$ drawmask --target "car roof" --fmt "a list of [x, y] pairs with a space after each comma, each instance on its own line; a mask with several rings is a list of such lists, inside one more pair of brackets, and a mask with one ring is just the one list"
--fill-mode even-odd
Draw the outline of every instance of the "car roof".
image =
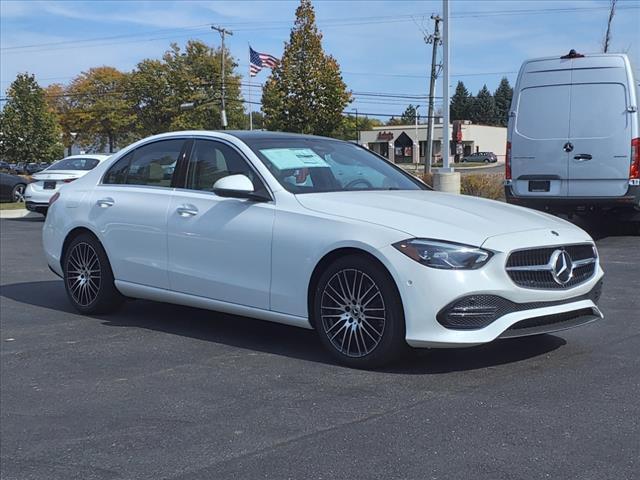
[[283, 132], [278, 132], [259, 130], [190, 130], [186, 131], [177, 131], [164, 133], [145, 138], [142, 141], [167, 139], [179, 137], [198, 136], [206, 136], [214, 138], [224, 138], [234, 137], [242, 141], [248, 141], [266, 139], [300, 139], [302, 138], [315, 139], [319, 138], [336, 141], [341, 141], [336, 139], [328, 137], [323, 137], [314, 135]]

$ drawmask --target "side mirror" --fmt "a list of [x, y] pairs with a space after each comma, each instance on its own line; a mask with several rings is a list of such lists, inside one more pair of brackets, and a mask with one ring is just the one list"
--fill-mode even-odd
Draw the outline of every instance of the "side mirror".
[[213, 186], [213, 192], [221, 197], [242, 198], [257, 200], [269, 200], [259, 195], [254, 193], [254, 188], [253, 184], [249, 178], [241, 173], [224, 177], [216, 181]]

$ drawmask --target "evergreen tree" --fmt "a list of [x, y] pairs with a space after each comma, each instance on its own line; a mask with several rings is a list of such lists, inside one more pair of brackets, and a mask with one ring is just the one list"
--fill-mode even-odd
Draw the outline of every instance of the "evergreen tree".
[[473, 100], [471, 104], [472, 106], [470, 116], [473, 123], [485, 125], [495, 125], [496, 121], [496, 115], [495, 102], [493, 97], [485, 84]]
[[51, 112], [45, 98], [45, 92], [37, 83], [33, 75], [24, 73], [18, 75], [7, 91], [7, 101], [3, 109], [0, 113], [0, 156], [7, 161], [18, 162], [48, 162], [61, 158], [64, 149], [61, 140], [61, 131], [56, 121], [55, 114]]
[[467, 89], [462, 81], [458, 81], [455, 92], [451, 98], [450, 111], [451, 120], [469, 120], [471, 112], [470, 113], [472, 99]]
[[281, 61], [273, 70], [264, 87], [262, 97], [262, 107], [265, 117], [265, 124], [269, 129], [323, 135], [330, 135], [339, 128], [343, 120], [342, 113], [351, 98], [341, 75], [338, 63], [332, 56], [324, 53], [321, 42], [322, 36], [315, 23], [315, 13], [310, 0], [301, 0], [296, 12], [296, 19]]
[[410, 125], [415, 123], [416, 119], [417, 112], [417, 108], [410, 103], [403, 113], [400, 118], [401, 124], [406, 125]]
[[496, 117], [495, 125], [506, 127], [508, 122], [508, 115], [513, 94], [513, 90], [507, 78], [503, 77], [501, 80], [499, 85], [494, 94]]

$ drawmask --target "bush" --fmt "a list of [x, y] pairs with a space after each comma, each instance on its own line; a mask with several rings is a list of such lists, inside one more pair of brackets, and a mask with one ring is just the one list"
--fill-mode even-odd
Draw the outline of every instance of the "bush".
[[[461, 192], [462, 194], [497, 200], [504, 200], [504, 190], [503, 183], [504, 175], [500, 173], [494, 174], [461, 174]], [[420, 179], [430, 186], [433, 186], [433, 175], [428, 173], [419, 174]]]
[[495, 200], [504, 200], [504, 191], [503, 182], [504, 178], [503, 174], [470, 174], [461, 176], [461, 193], [467, 195], [475, 196]]

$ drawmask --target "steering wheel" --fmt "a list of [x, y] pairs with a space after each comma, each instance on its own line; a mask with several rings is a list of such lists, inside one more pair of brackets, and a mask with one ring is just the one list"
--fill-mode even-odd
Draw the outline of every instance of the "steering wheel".
[[349, 182], [343, 187], [345, 190], [361, 188], [373, 188], [373, 186], [370, 182], [365, 179], [356, 179]]

